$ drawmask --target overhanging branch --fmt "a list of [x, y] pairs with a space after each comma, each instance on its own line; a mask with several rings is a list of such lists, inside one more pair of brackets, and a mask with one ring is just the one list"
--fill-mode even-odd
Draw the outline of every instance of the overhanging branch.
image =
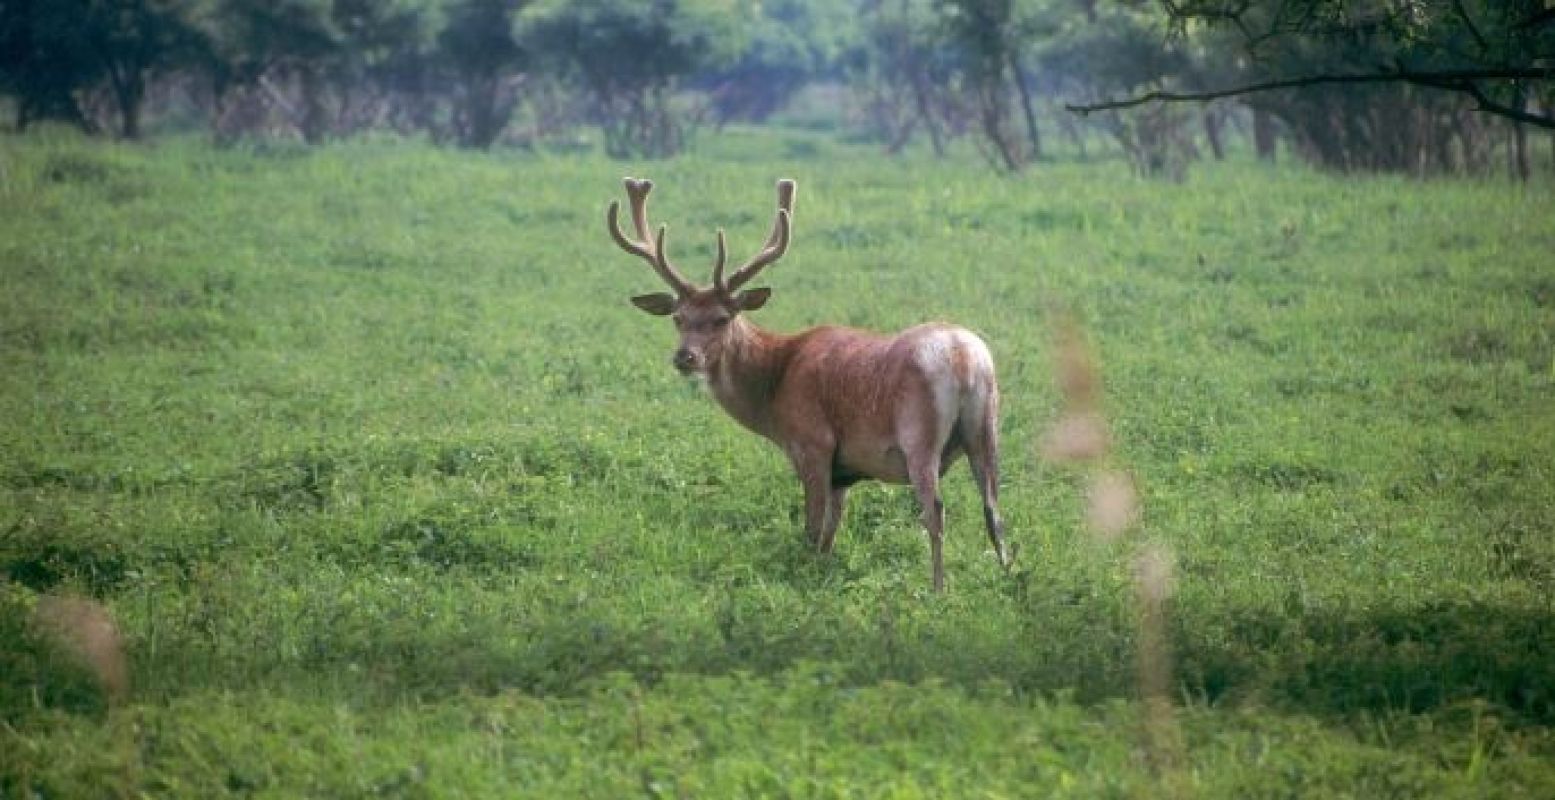
[[1479, 110], [1519, 122], [1549, 129], [1555, 130], [1555, 118], [1548, 117], [1530, 113], [1523, 109], [1503, 104], [1492, 99], [1476, 83], [1466, 82], [1458, 85], [1438, 84], [1426, 81], [1415, 82], [1441, 89], [1460, 91], [1469, 94], [1478, 104]]
[[1399, 71], [1353, 74], [1324, 74], [1247, 84], [1218, 90], [1187, 92], [1156, 90], [1129, 98], [1090, 104], [1066, 104], [1066, 110], [1083, 116], [1098, 111], [1127, 109], [1153, 102], [1205, 102], [1230, 97], [1269, 91], [1325, 85], [1370, 84], [1406, 82], [1443, 90], [1466, 93], [1477, 101], [1482, 111], [1546, 129], [1555, 130], [1555, 117], [1534, 114], [1495, 102], [1483, 90], [1476, 82], [1490, 80], [1555, 81], [1555, 70], [1527, 68], [1495, 69], [1452, 70], [1433, 72]]

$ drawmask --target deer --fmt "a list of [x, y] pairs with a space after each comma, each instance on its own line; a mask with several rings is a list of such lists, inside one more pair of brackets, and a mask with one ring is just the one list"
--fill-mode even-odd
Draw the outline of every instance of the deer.
[[985, 342], [967, 329], [940, 321], [917, 325], [890, 336], [842, 326], [820, 325], [791, 335], [768, 331], [747, 317], [767, 304], [771, 288], [743, 288], [788, 252], [797, 184], [788, 178], [777, 182], [778, 206], [773, 226], [760, 252], [726, 275], [727, 244], [724, 230], [718, 228], [711, 286], [696, 285], [671, 263], [665, 248], [666, 224], [651, 238], [646, 205], [653, 181], [628, 177], [623, 180], [636, 236], [630, 239], [619, 225], [620, 201], [611, 201], [606, 216], [610, 236], [622, 250], [645, 261], [672, 291], [631, 296], [631, 304], [652, 316], [670, 316], [680, 337], [670, 362], [680, 374], [701, 380], [724, 411], [743, 427], [773, 442], [787, 457], [803, 488], [806, 537], [819, 554], [831, 554], [849, 489], [863, 479], [912, 486], [929, 540], [934, 593], [944, 592], [942, 543], [945, 515], [938, 484], [948, 469], [964, 454], [981, 497], [986, 530], [1002, 568], [1011, 567], [998, 505], [998, 390], [993, 359]]

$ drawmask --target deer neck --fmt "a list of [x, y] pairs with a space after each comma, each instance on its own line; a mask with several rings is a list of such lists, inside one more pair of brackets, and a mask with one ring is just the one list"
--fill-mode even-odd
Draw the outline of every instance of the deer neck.
[[730, 338], [717, 362], [708, 373], [708, 385], [715, 399], [737, 422], [757, 433], [772, 439], [774, 431], [771, 409], [773, 398], [786, 368], [790, 353], [792, 338], [765, 330], [739, 316], [731, 322]]

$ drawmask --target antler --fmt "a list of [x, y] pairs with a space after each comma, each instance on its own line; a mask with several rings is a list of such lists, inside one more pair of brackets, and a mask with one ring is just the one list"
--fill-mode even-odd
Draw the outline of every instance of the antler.
[[618, 219], [619, 211], [619, 201], [612, 201], [607, 212], [607, 223], [611, 236], [622, 249], [649, 262], [657, 274], [680, 295], [684, 296], [694, 291], [694, 286], [665, 258], [663, 244], [666, 226], [661, 226], [656, 241], [650, 243], [646, 209], [647, 197], [654, 185], [651, 180], [626, 177], [623, 181], [631, 207], [632, 222], [637, 233], [637, 241], [629, 240], [621, 230]]
[[726, 294], [736, 291], [764, 268], [782, 257], [786, 252], [790, 240], [791, 222], [796, 185], [792, 179], [782, 179], [777, 182], [778, 209], [773, 228], [762, 250], [758, 254], [732, 274], [725, 283], [723, 276], [724, 256], [723, 231], [719, 230], [719, 257], [715, 263], [714, 284]]

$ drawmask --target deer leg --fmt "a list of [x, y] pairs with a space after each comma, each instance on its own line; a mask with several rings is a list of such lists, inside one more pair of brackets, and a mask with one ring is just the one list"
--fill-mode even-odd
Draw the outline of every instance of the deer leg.
[[981, 429], [965, 436], [969, 465], [982, 499], [985, 525], [1001, 567], [1008, 569], [1011, 564], [1004, 537], [1004, 526], [998, 507], [998, 477], [997, 436], [995, 424], [985, 417]]
[[899, 409], [896, 428], [898, 446], [904, 458], [908, 480], [913, 488], [921, 510], [923, 524], [928, 534], [931, 554], [933, 590], [938, 593], [944, 590], [944, 577], [942, 547], [944, 520], [943, 503], [939, 495], [939, 482], [942, 457], [953, 432], [954, 418], [946, 415], [945, 400], [930, 381], [921, 394], [910, 394]]
[[829, 491], [824, 485], [813, 485], [811, 481], [804, 481], [805, 505], [805, 527], [807, 539], [817, 550], [823, 550], [823, 539], [828, 515]]
[[817, 546], [821, 553], [830, 553], [833, 548], [835, 537], [843, 512], [845, 500], [849, 487], [845, 486], [831, 485], [829, 492], [829, 501], [820, 539]]
[[826, 552], [826, 533], [830, 516], [831, 489], [829, 480], [830, 454], [820, 455], [810, 451], [794, 449], [789, 453], [803, 488], [805, 507], [805, 528], [807, 539], [820, 552]]
[[944, 519], [944, 507], [938, 493], [938, 454], [931, 449], [925, 454], [909, 458], [909, 476], [922, 512], [922, 521], [928, 533], [931, 552], [933, 589], [938, 593], [944, 590], [942, 542]]

